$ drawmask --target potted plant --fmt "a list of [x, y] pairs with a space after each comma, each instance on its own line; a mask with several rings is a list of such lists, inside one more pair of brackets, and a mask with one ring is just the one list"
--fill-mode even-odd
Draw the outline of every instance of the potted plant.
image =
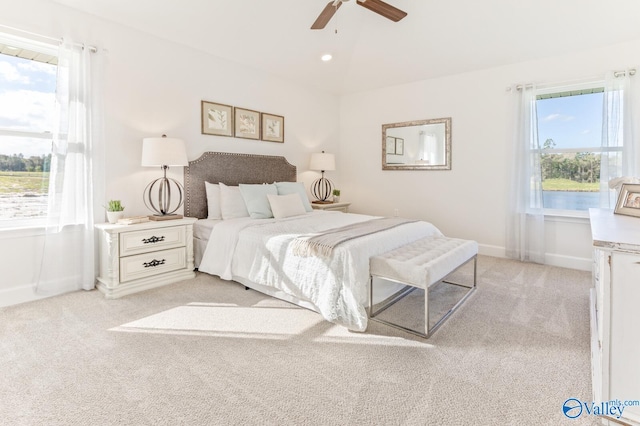
[[340, 198], [340, 193], [342, 192], [338, 189], [333, 189], [332, 193], [333, 195], [333, 202], [339, 202]]
[[122, 205], [120, 200], [110, 200], [105, 208], [106, 208], [108, 223], [115, 223], [124, 216], [124, 207]]

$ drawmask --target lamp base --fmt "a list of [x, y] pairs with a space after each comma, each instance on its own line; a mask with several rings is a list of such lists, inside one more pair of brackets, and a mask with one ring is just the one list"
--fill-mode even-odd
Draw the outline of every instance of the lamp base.
[[161, 221], [178, 219], [182, 219], [183, 217], [182, 215], [176, 214], [169, 214], [167, 215], [151, 215], [150, 214], [149, 219], [153, 221]]
[[324, 201], [316, 200], [311, 202], [314, 204], [333, 204], [333, 201]]
[[[174, 179], [166, 177], [167, 166], [163, 166], [164, 176], [149, 183], [145, 189], [143, 199], [145, 206], [156, 213], [154, 216], [169, 216], [174, 214], [183, 203], [183, 188], [181, 184]], [[172, 185], [177, 192], [178, 198], [178, 204], [174, 207], [171, 202]]]
[[328, 202], [330, 203], [329, 199], [332, 193], [333, 187], [333, 183], [328, 179], [324, 178], [324, 172], [322, 172], [322, 177], [314, 181], [311, 186], [311, 194], [317, 199], [313, 202], [327, 203]]

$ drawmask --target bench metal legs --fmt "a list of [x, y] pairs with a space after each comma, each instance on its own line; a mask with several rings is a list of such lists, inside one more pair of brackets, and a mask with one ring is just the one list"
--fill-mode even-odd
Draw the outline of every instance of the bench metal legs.
[[[405, 285], [405, 288], [401, 289], [380, 307], [374, 311], [373, 308], [373, 275], [370, 276], [369, 299], [369, 315], [370, 319], [413, 334], [425, 338], [429, 338], [464, 302], [477, 288], [477, 255], [465, 262], [440, 281], [442, 282], [470, 289], [458, 300], [458, 302], [450, 309], [432, 326], [430, 326], [429, 315], [429, 305], [428, 288], [425, 289], [424, 305], [425, 327], [425, 332], [405, 327], [401, 325], [380, 319], [374, 317], [382, 312], [409, 294], [417, 288], [409, 284], [391, 279], [381, 276], [375, 276], [388, 281], [397, 282]], [[473, 260], [473, 283], [471, 286], [453, 282], [447, 280], [448, 277]]]

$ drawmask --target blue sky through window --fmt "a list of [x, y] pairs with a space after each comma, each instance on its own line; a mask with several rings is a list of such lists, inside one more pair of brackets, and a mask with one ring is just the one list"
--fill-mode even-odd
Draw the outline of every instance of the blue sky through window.
[[538, 118], [538, 135], [540, 144], [542, 147], [547, 139], [553, 139], [556, 144], [556, 148], [593, 148], [601, 146], [603, 93], [587, 94], [538, 100], [536, 105]]
[[[57, 66], [6, 55], [0, 54], [0, 128], [14, 130], [36, 132], [52, 131], [54, 126], [54, 114]], [[50, 152], [51, 139], [29, 139], [6, 136], [0, 136], [0, 154], [9, 155], [21, 153], [26, 157], [46, 155]]]

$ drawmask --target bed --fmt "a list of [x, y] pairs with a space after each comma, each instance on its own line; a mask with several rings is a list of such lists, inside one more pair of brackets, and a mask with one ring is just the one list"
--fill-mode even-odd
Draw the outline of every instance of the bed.
[[[296, 168], [283, 157], [259, 155], [207, 152], [185, 168], [185, 215], [199, 219], [194, 226], [194, 253], [196, 266], [200, 271], [238, 282], [250, 288], [318, 312], [327, 320], [355, 331], [365, 331], [368, 319], [369, 258], [428, 236], [443, 235], [431, 223], [332, 211], [311, 210], [310, 205], [303, 205], [304, 210], [291, 215], [281, 215], [277, 202], [302, 198], [308, 200], [303, 186], [296, 182]], [[263, 193], [270, 192], [267, 196], [276, 217], [260, 217], [260, 208], [255, 207], [253, 195], [247, 197], [247, 191], [257, 192], [255, 199], [264, 201]], [[238, 187], [242, 192], [251, 216], [239, 215], [232, 209], [225, 214], [225, 206], [232, 206], [231, 200], [237, 200]], [[378, 293], [383, 299], [398, 290], [397, 283]], [[333, 236], [334, 240], [328, 250], [315, 240]], [[209, 209], [220, 203], [222, 213], [218, 216]], [[220, 192], [219, 198], [212, 198], [212, 187]], [[300, 189], [304, 192], [304, 196], [291, 195]]]

